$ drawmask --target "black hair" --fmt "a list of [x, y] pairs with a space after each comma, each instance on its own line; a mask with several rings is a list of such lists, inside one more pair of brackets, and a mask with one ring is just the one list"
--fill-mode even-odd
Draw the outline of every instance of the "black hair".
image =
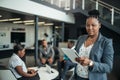
[[90, 11], [89, 10], [88, 15], [89, 15], [87, 19], [89, 18], [93, 18], [97, 19], [99, 23], [101, 23], [99, 19], [99, 16], [100, 14], [98, 10], [95, 9]]
[[71, 41], [67, 41], [74, 45], [75, 43], [75, 41], [69, 40]]
[[99, 11], [94, 9], [94, 10], [89, 11], [88, 14], [89, 15], [88, 18], [91, 17], [97, 18], [97, 20], [100, 14]]
[[24, 48], [25, 47], [20, 44], [18, 44], [14, 46], [14, 53], [17, 54], [19, 50], [23, 50]]

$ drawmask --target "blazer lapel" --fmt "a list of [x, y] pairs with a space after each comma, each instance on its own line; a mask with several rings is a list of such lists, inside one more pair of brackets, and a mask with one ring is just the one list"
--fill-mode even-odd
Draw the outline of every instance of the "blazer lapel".
[[76, 48], [76, 50], [79, 54], [79, 50], [82, 45], [85, 41], [87, 37], [87, 35], [81, 37], [78, 39], [79, 43], [78, 41]]
[[93, 56], [97, 49], [99, 44], [99, 42], [102, 36], [103, 35], [99, 34], [98, 38], [94, 44], [90, 52], [90, 58], [94, 59], [93, 58]]

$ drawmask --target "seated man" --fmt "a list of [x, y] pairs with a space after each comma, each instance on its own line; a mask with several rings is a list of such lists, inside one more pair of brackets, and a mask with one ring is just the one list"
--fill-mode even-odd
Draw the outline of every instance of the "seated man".
[[[76, 63], [72, 63], [70, 59], [64, 54], [64, 57], [59, 59], [61, 60], [58, 61], [58, 66], [59, 76], [59, 80], [65, 80], [65, 76], [68, 70], [76, 66]], [[72, 49], [75, 43], [74, 41], [68, 41], [68, 48], [71, 48]], [[62, 69], [63, 67], [63, 71]]]
[[46, 63], [51, 66], [52, 62], [53, 64], [54, 54], [55, 54], [53, 48], [49, 45], [48, 45], [46, 40], [44, 38], [41, 43], [41, 45], [39, 49], [39, 55], [38, 53], [40, 62], [39, 66], [44, 66]]

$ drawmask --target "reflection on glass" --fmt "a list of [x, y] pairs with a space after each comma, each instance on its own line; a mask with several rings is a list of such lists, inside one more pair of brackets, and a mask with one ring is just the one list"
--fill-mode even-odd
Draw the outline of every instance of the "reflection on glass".
[[75, 8], [77, 9], [79, 9], [77, 8], [82, 9], [82, 0], [75, 0]]
[[85, 0], [85, 10], [89, 11], [95, 9], [96, 9], [96, 3], [94, 2], [89, 0]]
[[[75, 9], [82, 9], [82, 6], [84, 5], [84, 7], [85, 10], [88, 11], [95, 9], [96, 9], [97, 3], [96, 5], [96, 0], [84, 0], [84, 1], [84, 3], [84, 4], [83, 3], [82, 1], [83, 1], [83, 0], [42, 0], [43, 1], [44, 1], [57, 6], [63, 9], [69, 10], [72, 9], [70, 10]], [[101, 18], [110, 23], [111, 23], [112, 19], [111, 21], [112, 17], [112, 10], [110, 10], [114, 7], [101, 1], [99, 1], [98, 4], [98, 9], [100, 13], [100, 18]], [[113, 19], [114, 17], [113, 23], [115, 26], [119, 26], [120, 28], [120, 22], [119, 24], [120, 18], [120, 10], [114, 9], [115, 13], [114, 11], [114, 15]], [[73, 3], [74, 1], [75, 3], [76, 4]], [[74, 9], [73, 7], [74, 5]]]
[[120, 13], [115, 12], [114, 15], [114, 24], [116, 27], [120, 27]]
[[100, 13], [100, 17], [110, 23], [111, 23], [111, 10], [109, 8], [99, 4], [98, 7]]

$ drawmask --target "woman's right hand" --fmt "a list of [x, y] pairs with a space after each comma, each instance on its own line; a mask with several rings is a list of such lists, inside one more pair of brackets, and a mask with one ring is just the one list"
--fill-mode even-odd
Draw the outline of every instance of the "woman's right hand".
[[36, 75], [38, 73], [36, 72], [32, 72], [30, 75], [30, 77], [32, 77]]
[[84, 66], [88, 66], [91, 60], [89, 58], [85, 57], [79, 57], [75, 59], [77, 62]]

